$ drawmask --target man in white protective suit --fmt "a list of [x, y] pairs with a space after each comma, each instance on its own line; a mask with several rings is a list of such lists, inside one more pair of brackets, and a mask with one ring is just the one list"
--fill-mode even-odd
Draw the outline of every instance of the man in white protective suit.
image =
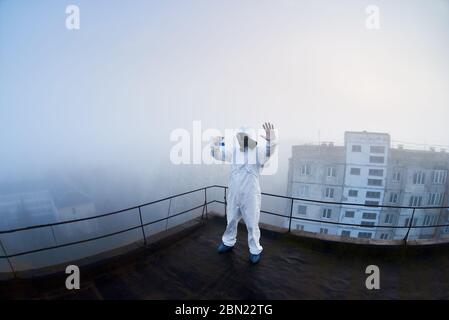
[[234, 143], [231, 149], [225, 147], [223, 137], [219, 137], [215, 138], [211, 146], [211, 154], [215, 159], [228, 162], [232, 164], [229, 182], [229, 189], [227, 201], [227, 226], [222, 238], [222, 242], [217, 249], [219, 253], [231, 252], [236, 242], [238, 222], [242, 217], [246, 225], [248, 233], [248, 243], [250, 254], [249, 258], [252, 263], [258, 263], [261, 257], [261, 253], [263, 249], [259, 242], [260, 236], [259, 222], [261, 202], [261, 194], [259, 180], [261, 170], [274, 152], [276, 147], [276, 140], [274, 126], [270, 123], [266, 123], [262, 125], [265, 132], [265, 136], [261, 136], [266, 140], [265, 146], [257, 145], [257, 141], [255, 130], [248, 128], [240, 128], [235, 138], [238, 143]]

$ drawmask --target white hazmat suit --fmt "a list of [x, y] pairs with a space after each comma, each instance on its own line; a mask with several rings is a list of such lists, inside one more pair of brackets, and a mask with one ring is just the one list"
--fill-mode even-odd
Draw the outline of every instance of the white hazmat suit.
[[[263, 167], [275, 150], [276, 144], [273, 130], [268, 141], [267, 139], [266, 145], [257, 145], [253, 148], [242, 148], [238, 143], [234, 143], [232, 149], [227, 148], [219, 143], [212, 144], [211, 149], [212, 155], [215, 159], [230, 162], [232, 166], [229, 181], [229, 188], [227, 198], [227, 226], [222, 238], [223, 244], [229, 247], [233, 247], [236, 242], [238, 222], [242, 217], [246, 225], [248, 233], [248, 245], [251, 254], [256, 255], [260, 254], [264, 248], [259, 243], [260, 235], [259, 222], [261, 203], [261, 193], [259, 181], [260, 172]], [[257, 141], [255, 130], [248, 128], [241, 128], [237, 133], [243, 133], [250, 139]]]

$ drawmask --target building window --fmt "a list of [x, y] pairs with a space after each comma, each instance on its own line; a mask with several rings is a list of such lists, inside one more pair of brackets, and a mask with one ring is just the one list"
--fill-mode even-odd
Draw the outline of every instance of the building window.
[[349, 238], [351, 233], [350, 231], [344, 230], [341, 232], [341, 236], [347, 238]]
[[352, 145], [352, 152], [361, 152], [361, 145]]
[[[404, 224], [404, 226], [410, 226], [410, 218], [406, 218]], [[416, 218], [414, 218], [412, 222], [412, 225], [415, 226], [416, 226], [417, 222], [418, 219]]]
[[358, 195], [358, 190], [349, 190], [348, 195], [350, 197], [357, 197]]
[[361, 221], [361, 225], [364, 226], [374, 226], [375, 224], [375, 222], [367, 221]]
[[298, 205], [297, 209], [297, 213], [302, 215], [306, 215], [307, 211], [307, 206], [303, 205]]
[[332, 209], [328, 208], [324, 208], [322, 212], [322, 217], [325, 218], [330, 219], [330, 217], [331, 219]]
[[431, 193], [430, 195], [429, 193], [428, 203], [426, 204], [430, 205], [434, 205], [437, 206], [442, 204], [443, 196], [443, 194], [441, 193]]
[[320, 228], [320, 234], [328, 234], [328, 229], [326, 228]]
[[347, 218], [354, 218], [355, 214], [355, 211], [345, 211], [345, 213], [344, 217]]
[[358, 238], [370, 239], [372, 237], [372, 233], [368, 232], [359, 232], [358, 234]]
[[406, 218], [404, 222], [404, 226], [409, 226], [410, 224], [410, 218]]
[[299, 190], [300, 196], [309, 196], [310, 190], [310, 186], [308, 185], [303, 184], [299, 186]]
[[389, 202], [392, 203], [397, 203], [398, 201], [398, 194], [396, 193], [390, 193], [390, 195]]
[[309, 164], [304, 164], [301, 166], [300, 173], [303, 176], [309, 176], [311, 173], [311, 165]]
[[384, 170], [382, 169], [369, 169], [369, 175], [372, 176], [378, 176], [382, 177], [384, 172]]
[[363, 212], [362, 219], [366, 219], [375, 220], [377, 217], [377, 213], [369, 212]]
[[350, 174], [353, 175], [360, 175], [361, 171], [361, 169], [359, 168], [351, 168], [350, 170]]
[[375, 153], [384, 154], [385, 152], [385, 146], [370, 146], [370, 153]]
[[334, 188], [326, 188], [325, 193], [325, 197], [328, 198], [334, 198]]
[[437, 216], [431, 215], [426, 215], [424, 219], [423, 223], [425, 226], [429, 226], [436, 225], [437, 221]]
[[433, 179], [432, 179], [434, 184], [445, 184], [446, 180], [447, 172], [444, 170], [436, 170], [434, 171], [433, 172]]
[[413, 178], [413, 184], [417, 184], [419, 185], [424, 184], [425, 180], [425, 173], [422, 171], [418, 171], [414, 173]]
[[382, 179], [368, 179], [368, 185], [371, 186], [382, 186]]
[[369, 162], [372, 163], [384, 163], [384, 157], [382, 156], [370, 156], [369, 158]]
[[380, 235], [380, 239], [385, 240], [389, 239], [389, 235], [387, 233], [383, 233]]
[[367, 200], [365, 201], [365, 205], [373, 206], [377, 206], [379, 205], [379, 201]]
[[393, 175], [392, 180], [395, 182], [399, 182], [400, 180], [401, 175], [399, 171], [395, 171], [394, 173], [393, 171]]
[[418, 207], [422, 205], [422, 196], [411, 196], [409, 202], [409, 206]]
[[304, 225], [298, 224], [296, 224], [296, 230], [303, 231], [304, 229]]
[[438, 217], [436, 216], [432, 216], [431, 223], [431, 225], [436, 225], [437, 223]]
[[380, 198], [381, 194], [380, 192], [368, 191], [366, 193], [366, 198], [378, 198], [376, 199]]
[[327, 176], [328, 178], [335, 177], [336, 177], [336, 168], [334, 167], [328, 167], [327, 170]]
[[385, 218], [384, 222], [390, 224], [394, 223], [393, 222], [394, 216], [393, 214], [387, 214], [385, 217]]

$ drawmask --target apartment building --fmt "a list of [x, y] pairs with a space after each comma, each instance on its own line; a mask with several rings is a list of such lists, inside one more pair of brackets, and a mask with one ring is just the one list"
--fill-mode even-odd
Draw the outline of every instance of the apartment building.
[[[319, 200], [330, 202], [341, 202], [343, 193], [343, 184], [345, 172], [345, 161], [344, 148], [340, 146], [335, 146], [331, 144], [324, 144], [320, 145], [300, 145], [292, 147], [292, 157], [290, 160], [290, 182], [288, 188], [291, 196], [299, 198]], [[292, 216], [303, 218], [325, 221], [331, 223], [319, 223], [309, 222], [305, 223], [297, 219], [293, 219], [292, 224], [292, 228], [311, 232], [317, 232], [327, 234], [335, 234], [338, 228], [337, 224], [332, 224], [332, 222], [338, 222], [340, 213], [341, 205], [328, 205], [316, 204], [311, 202], [295, 200], [293, 203]]]
[[[449, 222], [448, 210], [425, 208], [447, 205], [449, 156], [446, 152], [432, 150], [426, 151], [410, 150], [402, 148], [392, 148], [390, 136], [385, 133], [365, 132], [345, 132], [344, 146], [336, 146], [330, 143], [318, 145], [300, 145], [292, 147], [292, 157], [289, 163], [289, 183], [288, 190], [290, 195], [297, 198], [338, 202], [343, 204], [331, 204], [315, 203], [304, 200], [294, 200], [293, 217], [322, 221], [321, 223], [297, 219], [293, 219], [292, 228], [311, 232], [332, 234], [347, 237], [387, 239], [402, 239], [406, 236], [411, 239], [449, 236], [449, 228], [437, 228], [432, 226]], [[426, 227], [413, 229], [407, 234], [409, 225]], [[418, 209], [395, 208], [395, 206], [410, 206]], [[377, 208], [376, 204], [392, 206], [387, 208]], [[363, 225], [356, 227], [349, 224]]]
[[[412, 229], [409, 234], [409, 239], [420, 238], [431, 238], [440, 234], [443, 229], [432, 227], [433, 225], [444, 224], [445, 216], [445, 211], [441, 209], [420, 209], [419, 207], [437, 207], [447, 205], [447, 195], [448, 191], [447, 182], [447, 178], [449, 166], [449, 155], [444, 152], [428, 151], [408, 150], [402, 148], [398, 149], [391, 149], [389, 165], [390, 169], [385, 190], [386, 195], [384, 203], [386, 205], [410, 206], [417, 207], [413, 213], [412, 209], [383, 208], [380, 219], [381, 224], [387, 224], [399, 226], [426, 226], [428, 227], [417, 229]], [[383, 231], [384, 235], [383, 237], [389, 239], [403, 239], [406, 234], [408, 228], [398, 228]], [[410, 220], [413, 214], [413, 221]]]
[[[383, 133], [355, 132], [345, 132], [345, 156], [346, 160], [345, 175], [343, 186], [343, 202], [375, 206], [383, 203], [387, 172], [387, 163], [390, 146], [390, 135]], [[374, 230], [371, 226], [379, 225], [379, 221], [381, 208], [350, 205], [343, 205], [340, 212], [339, 222], [350, 224], [364, 225], [368, 228], [359, 227], [355, 228], [341, 225], [337, 234], [342, 236], [364, 238], [373, 238], [374, 234]]]

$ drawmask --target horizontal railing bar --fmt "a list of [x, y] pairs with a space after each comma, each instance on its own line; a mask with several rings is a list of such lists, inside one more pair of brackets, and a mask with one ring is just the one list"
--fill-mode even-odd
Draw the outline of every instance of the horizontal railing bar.
[[[292, 216], [291, 218], [294, 219], [303, 221], [323, 223], [327, 224], [331, 224], [347, 226], [354, 226], [366, 228], [395, 228], [399, 229], [404, 228], [409, 228], [409, 226], [400, 226], [378, 225], [367, 225], [348, 223], [334, 221], [330, 221], [315, 219], [305, 218], [296, 216]], [[291, 217], [289, 215], [284, 215], [268, 211], [261, 210], [260, 212], [281, 217], [284, 218], [290, 218]], [[418, 226], [413, 226], [410, 228], [424, 228], [441, 227], [445, 227], [449, 226], [449, 224], [446, 224], [442, 225], [438, 225], [426, 226], [422, 225]], [[226, 204], [223, 201], [215, 200], [214, 201], [222, 204]]]
[[304, 218], [295, 216], [292, 216], [292, 219], [311, 222], [316, 222], [328, 224], [342, 225], [345, 226], [353, 226], [365, 228], [409, 228], [409, 226], [397, 226], [377, 225], [367, 225], [348, 223], [334, 221], [330, 221], [315, 219]]
[[116, 235], [138, 229], [142, 227], [139, 225], [134, 227], [133, 227], [115, 232], [100, 236], [81, 240], [73, 242], [66, 243], [54, 246], [41, 248], [33, 250], [20, 252], [18, 253], [10, 254], [6, 256], [0, 256], [0, 258], [11, 258], [24, 255], [55, 249], [56, 249], [64, 247], [83, 243], [98, 240], [104, 238], [110, 237]]
[[157, 203], [161, 202], [177, 197], [196, 192], [209, 188], [210, 187], [202, 187], [204, 188], [196, 189], [191, 191], [185, 192], [168, 197], [150, 202], [136, 206], [131, 207], [108, 213], [93, 216], [82, 218], [69, 220], [58, 222], [53, 223], [36, 225], [25, 227], [7, 230], [0, 230], [0, 234], [4, 234], [35, 229], [40, 228], [50, 227], [60, 225], [96, 219], [117, 214], [128, 211], [133, 210]]
[[[83, 243], [98, 240], [116, 235], [127, 232], [146, 226], [162, 221], [167, 220], [185, 213], [195, 210], [204, 206], [204, 202], [202, 205], [189, 209], [173, 215], [144, 224], [122, 230], [107, 234], [92, 238], [80, 240], [78, 241], [61, 244], [56, 246], [46, 247], [28, 251], [21, 252], [9, 255], [0, 256], [0, 258], [11, 258], [24, 255], [35, 253], [48, 250], [57, 249], [63, 247], [80, 244]], [[210, 201], [210, 202], [206, 204], [209, 204], [215, 201]]]
[[[260, 210], [261, 213], [264, 213], [273, 215], [285, 218], [290, 218], [290, 216], [280, 214], [268, 211]], [[225, 204], [225, 202], [217, 200], [214, 200], [214, 202], [219, 202], [217, 203]]]
[[[181, 193], [139, 205], [112, 212], [89, 217], [69, 220], [53, 223], [37, 225], [13, 229], [0, 231], [0, 234], [5, 234], [41, 228], [49, 227], [101, 218], [137, 209], [174, 198], [201, 191], [210, 189], [211, 188], [217, 188], [228, 189], [228, 187], [220, 185], [212, 185], [208, 186]], [[358, 206], [372, 208], [384, 208], [407, 209], [420, 209], [424, 210], [435, 209], [449, 209], [449, 207], [434, 207], [426, 206], [420, 207], [402, 206], [380, 205], [371, 205], [356, 203], [346, 203], [330, 201], [316, 200], [292, 197], [285, 196], [268, 193], [261, 193], [263, 195], [292, 200], [317, 203], [322, 204], [327, 204], [347, 206]], [[293, 217], [294, 219], [307, 221], [327, 223], [344, 225], [365, 227], [370, 228], [374, 227], [385, 228], [406, 228], [399, 226], [364, 226], [356, 224], [351, 224], [303, 218]], [[449, 224], [442, 224], [444, 225], [426, 226], [414, 226], [411, 228], [447, 227]], [[289, 218], [288, 216], [266, 211], [261, 211], [265, 213], [282, 217]], [[209, 204], [215, 202], [225, 204], [221, 201], [215, 200], [208, 203]], [[164, 220], [159, 220], [153, 223], [163, 221]], [[186, 211], [187, 212], [196, 209], [196, 208]], [[175, 214], [170, 217], [176, 216]]]
[[183, 214], [197, 209], [209, 204], [213, 203], [215, 201], [209, 201], [211, 202], [204, 203], [200, 205], [190, 209], [180, 212], [176, 214], [171, 215], [167, 217], [152, 221], [151, 222], [142, 224], [143, 227], [156, 223], [161, 222], [166, 220]]
[[174, 198], [189, 194], [204, 190], [205, 188], [206, 190], [211, 187], [210, 186], [204, 187], [181, 193], [171, 196], [161, 199], [157, 200], [142, 204], [136, 207], [142, 207], [154, 204], [160, 202], [161, 202]]
[[[422, 206], [418, 207], [408, 206], [381, 205], [371, 205], [358, 203], [344, 202], [329, 201], [321, 200], [317, 200], [301, 198], [285, 196], [262, 192], [261, 194], [263, 195], [292, 200], [293, 200], [318, 203], [323, 204], [329, 204], [347, 206], [357, 206], [377, 208], [385, 208], [408, 209], [427, 209], [425, 210], [434, 209], [449, 209], [449, 206], [443, 206], [439, 207], [431, 206]], [[228, 189], [229, 187], [218, 185], [208, 186], [207, 188], [217, 187], [220, 188], [224, 188]]]
[[275, 213], [268, 211], [260, 210], [260, 212], [272, 215], [278, 216], [284, 218], [290, 218], [290, 216], [281, 214]]
[[104, 217], [113, 215], [132, 210], [138, 209], [139, 207], [138, 205], [137, 207], [129, 208], [104, 214], [89, 217], [70, 220], [53, 223], [36, 225], [25, 227], [8, 230], [4, 230], [0, 231], [0, 234], [14, 233], [16, 232], [29, 230], [49, 227], [73, 223], [90, 220], [102, 218]]

